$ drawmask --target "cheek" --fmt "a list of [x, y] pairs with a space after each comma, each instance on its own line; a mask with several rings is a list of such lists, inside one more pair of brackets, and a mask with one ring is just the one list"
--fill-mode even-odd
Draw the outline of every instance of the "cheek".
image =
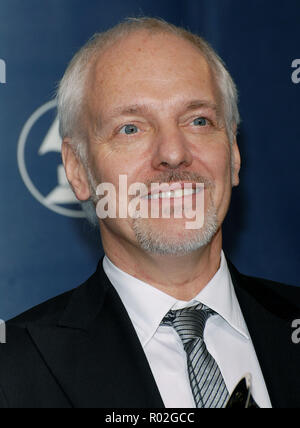
[[92, 162], [91, 162], [93, 170], [98, 181], [102, 183], [112, 183], [118, 190], [119, 184], [119, 177], [125, 175], [127, 178], [128, 183], [135, 181], [138, 175], [139, 167], [139, 163], [136, 158], [133, 154], [130, 155], [126, 153], [111, 149], [107, 147], [98, 147], [98, 150], [91, 155]]
[[231, 170], [231, 165], [230, 156], [223, 157], [223, 162], [218, 162], [216, 166], [218, 167], [215, 173], [215, 185], [216, 183], [214, 198], [214, 202], [218, 212], [219, 219], [222, 223], [228, 210], [231, 198], [232, 191]]
[[205, 154], [202, 159], [203, 165], [204, 165], [208, 175], [214, 182], [215, 186], [212, 196], [214, 200], [215, 205], [219, 206], [223, 204], [227, 204], [228, 199], [230, 198], [231, 192], [231, 161], [230, 148], [227, 144], [223, 144], [215, 146], [213, 150], [207, 150]]
[[213, 141], [208, 143], [205, 147], [203, 145], [201, 152], [198, 152], [197, 156], [198, 160], [203, 166], [208, 173], [215, 181], [222, 182], [226, 181], [228, 176], [230, 177], [231, 169], [231, 155], [229, 143], [227, 141], [213, 142]]
[[231, 160], [230, 153], [226, 152], [223, 152], [216, 156], [214, 164], [214, 171], [215, 175], [218, 180], [221, 180], [226, 183], [230, 178], [231, 174]]

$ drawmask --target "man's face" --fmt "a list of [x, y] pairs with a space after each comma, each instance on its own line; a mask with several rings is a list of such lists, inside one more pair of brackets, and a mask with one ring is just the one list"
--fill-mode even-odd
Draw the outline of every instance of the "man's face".
[[[231, 151], [224, 120], [220, 97], [210, 69], [204, 57], [189, 43], [172, 35], [159, 34], [153, 35], [146, 31], [131, 35], [105, 52], [93, 66], [89, 78], [85, 121], [87, 125], [89, 165], [96, 184], [111, 182], [119, 192], [119, 175], [127, 175], [128, 187], [133, 183], [145, 183], [150, 191], [151, 183], [204, 183], [205, 221], [202, 230], [185, 230], [186, 218], [146, 218], [135, 220], [129, 217], [125, 219], [105, 219], [100, 222], [102, 235], [109, 238], [115, 236], [136, 246], [140, 246], [167, 253], [178, 253], [184, 248], [195, 249], [210, 240], [223, 221], [229, 206], [232, 184], [238, 184], [238, 150], [235, 142]], [[232, 153], [235, 157], [236, 171], [232, 171]], [[172, 207], [176, 202], [176, 197], [169, 201]], [[195, 203], [196, 195], [190, 196]], [[154, 203], [163, 203], [161, 199]]]

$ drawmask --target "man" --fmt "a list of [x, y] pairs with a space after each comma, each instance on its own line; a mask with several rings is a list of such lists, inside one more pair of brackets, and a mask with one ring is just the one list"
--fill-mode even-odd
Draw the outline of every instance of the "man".
[[[298, 407], [300, 403], [300, 382], [297, 375], [300, 350], [292, 341], [292, 320], [299, 318], [300, 289], [241, 275], [226, 258], [222, 250], [222, 224], [228, 210], [232, 188], [239, 183], [240, 158], [236, 137], [239, 120], [236, 89], [232, 80], [221, 61], [205, 41], [189, 33], [159, 20], [143, 18], [127, 21], [90, 41], [73, 59], [60, 85], [58, 99], [63, 161], [68, 179], [79, 201], [93, 200], [97, 210], [105, 256], [94, 275], [82, 286], [37, 307], [9, 322], [7, 326], [7, 343], [0, 348], [0, 406], [5, 407], [90, 407], [131, 408], [192, 407], [205, 408], [226, 407], [230, 396], [241, 379], [246, 376], [254, 402], [259, 407]], [[119, 197], [124, 195], [121, 176], [126, 177], [128, 185], [143, 183], [146, 190], [137, 198], [141, 205], [159, 209], [159, 217], [132, 215], [100, 216], [106, 208], [98, 204], [107, 196], [97, 185], [108, 182], [116, 191], [116, 207], [119, 214], [122, 209]], [[175, 217], [180, 201], [204, 211], [201, 227], [187, 228], [187, 214]], [[170, 217], [162, 217], [165, 201], [170, 205]], [[113, 200], [112, 193], [106, 201], [108, 206]]]

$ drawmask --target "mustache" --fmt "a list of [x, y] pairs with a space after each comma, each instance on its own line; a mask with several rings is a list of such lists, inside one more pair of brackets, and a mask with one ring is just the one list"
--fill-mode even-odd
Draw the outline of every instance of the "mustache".
[[168, 171], [170, 172], [165, 172], [155, 177], [156, 178], [145, 182], [145, 184], [149, 189], [151, 186], [151, 184], [157, 183], [162, 184], [160, 183], [165, 183], [170, 184], [176, 182], [188, 182], [199, 183], [204, 184], [204, 189], [214, 189], [215, 185], [214, 181], [206, 177], [195, 172], [181, 171]]

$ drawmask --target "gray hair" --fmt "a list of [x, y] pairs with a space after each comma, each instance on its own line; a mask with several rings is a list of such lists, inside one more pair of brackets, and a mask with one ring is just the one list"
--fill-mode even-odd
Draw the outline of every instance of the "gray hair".
[[221, 94], [226, 127], [230, 141], [232, 142], [235, 136], [237, 128], [240, 122], [240, 118], [238, 108], [238, 93], [234, 82], [226, 68], [225, 64], [209, 44], [202, 38], [184, 29], [168, 23], [164, 20], [155, 18], [142, 17], [140, 18], [129, 18], [109, 30], [105, 32], [96, 34], [79, 50], [70, 63], [60, 83], [57, 93], [57, 98], [58, 114], [60, 126], [60, 134], [63, 139], [67, 137], [71, 139], [76, 152], [83, 161], [87, 162], [86, 144], [83, 144], [84, 136], [84, 132], [80, 127], [80, 123], [87, 79], [92, 59], [97, 58], [100, 54], [114, 43], [132, 33], [145, 30], [158, 33], [169, 33], [177, 36], [192, 43], [203, 55], [210, 66]]

